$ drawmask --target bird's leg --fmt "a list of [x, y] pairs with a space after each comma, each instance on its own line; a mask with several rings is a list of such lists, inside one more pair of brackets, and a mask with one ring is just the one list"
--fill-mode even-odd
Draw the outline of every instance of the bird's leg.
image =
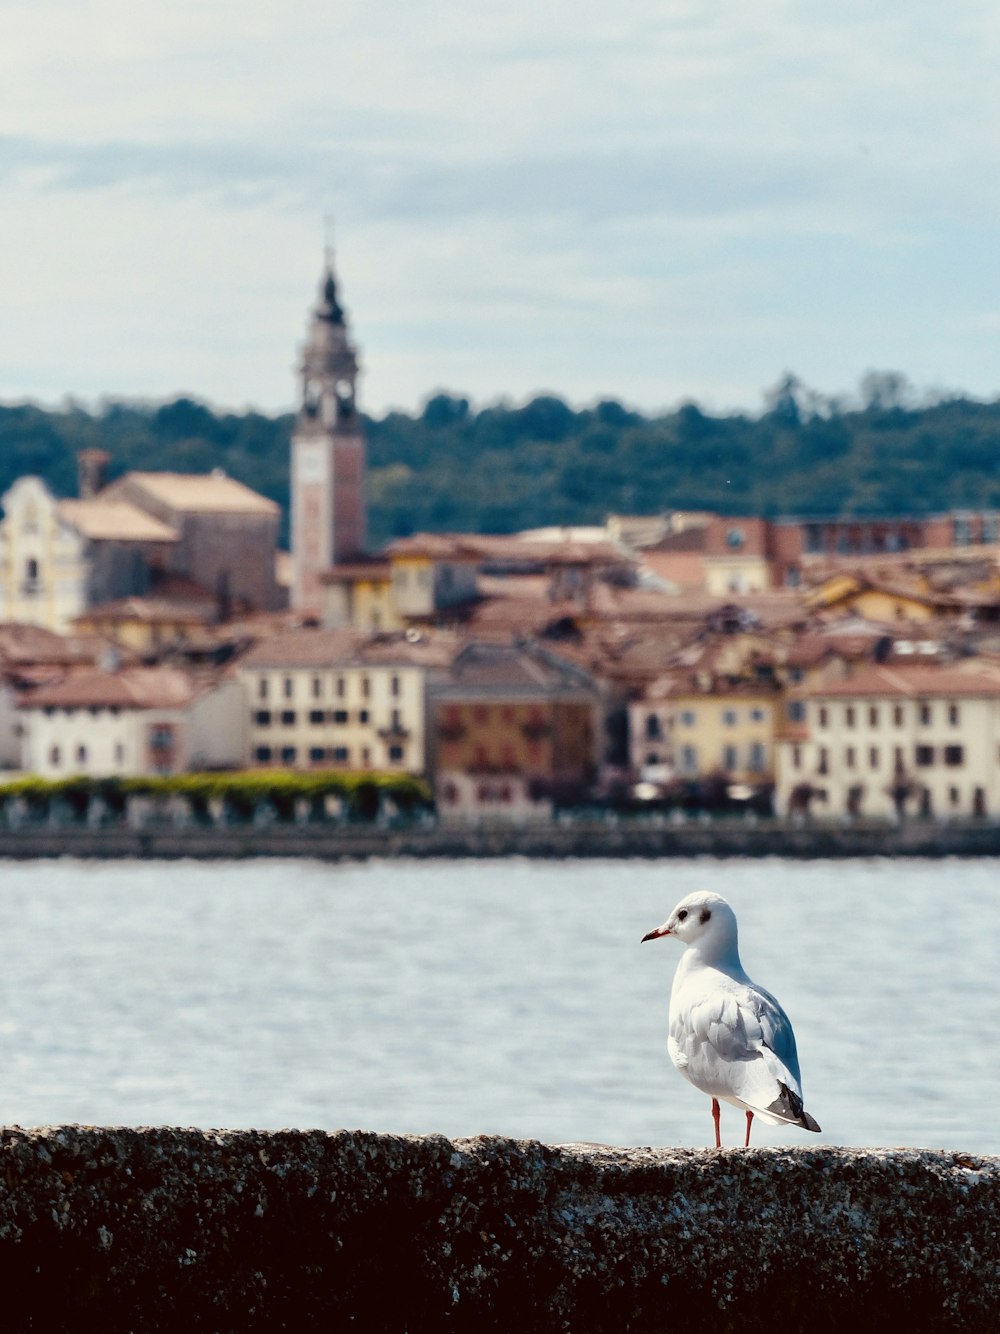
[[749, 1147], [751, 1128], [754, 1114], [749, 1108], [746, 1112], [746, 1128], [745, 1147]]
[[720, 1105], [717, 1099], [713, 1096], [712, 1103], [712, 1114], [715, 1130], [715, 1148], [721, 1148], [720, 1119], [721, 1112]]

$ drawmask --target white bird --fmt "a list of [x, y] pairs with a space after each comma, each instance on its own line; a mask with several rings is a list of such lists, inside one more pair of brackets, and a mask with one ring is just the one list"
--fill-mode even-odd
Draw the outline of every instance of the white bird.
[[643, 941], [674, 935], [687, 946], [675, 973], [670, 999], [668, 1050], [674, 1066], [697, 1088], [711, 1097], [716, 1146], [721, 1148], [719, 1099], [746, 1110], [746, 1146], [755, 1114], [771, 1124], [789, 1123], [819, 1133], [820, 1127], [804, 1108], [796, 1045], [791, 1023], [776, 998], [749, 979], [739, 959], [736, 915], [727, 901], [718, 894], [701, 890], [682, 899], [664, 923], [643, 937]]

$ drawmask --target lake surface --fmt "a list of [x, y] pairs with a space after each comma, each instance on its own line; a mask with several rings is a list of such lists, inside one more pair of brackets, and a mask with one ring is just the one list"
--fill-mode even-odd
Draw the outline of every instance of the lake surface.
[[[755, 1123], [754, 1142], [930, 1147], [1000, 1154], [1000, 863], [993, 861], [504, 861], [324, 863], [264, 860], [238, 863], [66, 862], [0, 865], [0, 1120], [5, 1123], [169, 1124], [208, 1127], [315, 1127], [461, 1135], [500, 1133], [549, 1141], [701, 1146], [712, 1141], [709, 1101], [675, 1074], [664, 1048], [669, 988], [681, 947], [672, 940], [639, 943], [685, 893], [704, 886], [726, 894], [740, 915], [742, 959], [749, 974], [779, 997], [796, 1028], [807, 1106], [824, 1128], [823, 1136]], [[742, 1132], [742, 1112], [723, 1109], [723, 1142], [735, 1143]]]

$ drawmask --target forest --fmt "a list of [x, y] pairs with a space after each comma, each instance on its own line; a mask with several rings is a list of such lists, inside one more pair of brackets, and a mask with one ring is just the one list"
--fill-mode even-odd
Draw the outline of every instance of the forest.
[[[369, 455], [370, 540], [373, 547], [415, 531], [509, 532], [542, 525], [601, 523], [609, 513], [655, 513], [670, 509], [703, 508], [726, 514], [845, 516], [919, 514], [959, 508], [1000, 508], [1000, 401], [985, 402], [958, 395], [917, 403], [904, 378], [893, 371], [868, 374], [854, 402], [825, 399], [788, 374], [768, 393], [760, 413], [711, 414], [692, 401], [660, 415], [643, 415], [610, 398], [580, 409], [549, 393], [519, 405], [503, 402], [476, 408], [463, 396], [437, 392], [412, 414], [399, 411], [364, 419]], [[76, 494], [76, 451], [91, 445], [109, 451], [112, 477], [130, 469], [202, 472], [218, 467], [279, 503], [288, 515], [291, 415], [221, 412], [204, 403], [184, 398], [160, 404], [109, 400], [92, 409], [69, 401], [54, 409], [32, 404], [0, 404], [0, 495], [20, 474], [40, 474], [58, 496]]]

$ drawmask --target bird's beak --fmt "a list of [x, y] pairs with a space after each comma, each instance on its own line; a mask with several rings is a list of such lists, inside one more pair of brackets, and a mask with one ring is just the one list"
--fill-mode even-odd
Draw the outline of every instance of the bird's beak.
[[662, 937], [672, 934], [668, 924], [664, 924], [647, 933], [642, 938], [641, 943]]

